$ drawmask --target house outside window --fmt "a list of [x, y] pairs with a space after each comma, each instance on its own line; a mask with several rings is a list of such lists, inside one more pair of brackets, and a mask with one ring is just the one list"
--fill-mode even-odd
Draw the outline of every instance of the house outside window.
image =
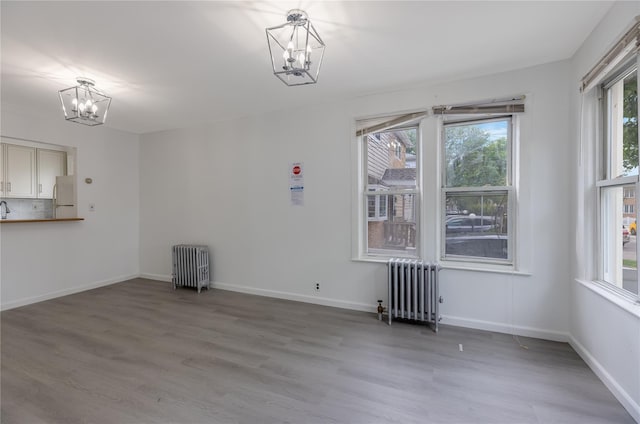
[[444, 122], [442, 130], [443, 149], [442, 162], [442, 188], [441, 257], [446, 260], [455, 260], [509, 264], [513, 263], [514, 188], [512, 184], [512, 132], [514, 117], [509, 116], [487, 119], [467, 119], [463, 121]]
[[637, 220], [636, 193], [638, 182], [638, 67], [635, 59], [608, 79], [602, 86], [604, 133], [602, 140], [602, 153], [600, 167], [600, 175], [596, 184], [598, 188], [600, 256], [599, 267], [599, 279], [620, 289], [638, 296], [638, 284], [636, 235], [631, 234], [630, 227]]
[[398, 256], [417, 257], [419, 208], [418, 201], [419, 188], [416, 162], [419, 131], [416, 124], [401, 128], [396, 128], [363, 135], [359, 138], [363, 144], [363, 154], [364, 184], [361, 190], [367, 218], [364, 222], [364, 256], [375, 257], [393, 257]]

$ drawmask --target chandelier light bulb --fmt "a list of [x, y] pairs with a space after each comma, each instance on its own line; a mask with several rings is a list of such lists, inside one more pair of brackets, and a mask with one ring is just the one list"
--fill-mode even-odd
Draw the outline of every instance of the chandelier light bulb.
[[73, 98], [72, 102], [73, 106], [77, 107], [78, 103], [78, 99], [77, 98]]
[[97, 105], [93, 104], [93, 106], [91, 108], [93, 114], [95, 115], [98, 109]]

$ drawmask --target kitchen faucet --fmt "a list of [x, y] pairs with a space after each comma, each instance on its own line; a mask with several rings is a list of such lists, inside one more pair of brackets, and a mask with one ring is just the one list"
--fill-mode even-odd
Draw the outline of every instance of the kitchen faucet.
[[[1, 202], [0, 200], [0, 219], [7, 219], [7, 214], [11, 212], [6, 202], [7, 201], [2, 200]], [[4, 204], [4, 208], [2, 207]]]

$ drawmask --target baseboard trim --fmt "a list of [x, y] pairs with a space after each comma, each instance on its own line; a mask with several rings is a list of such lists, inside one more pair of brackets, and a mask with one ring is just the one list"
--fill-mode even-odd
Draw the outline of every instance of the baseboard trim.
[[139, 278], [141, 278], [159, 281], [164, 282], [170, 282], [172, 281], [172, 277], [168, 275], [151, 274], [147, 273], [141, 273], [143, 274], [139, 274]]
[[548, 340], [563, 342], [568, 342], [570, 338], [569, 333], [522, 326], [510, 325], [496, 322], [449, 316], [443, 315], [441, 323], [443, 324], [462, 327], [489, 331], [508, 334], [512, 334], [520, 336], [538, 338]]
[[[342, 301], [334, 299], [259, 288], [218, 282], [212, 282], [212, 287], [219, 289], [269, 297], [284, 299], [328, 306], [367, 312], [376, 312], [377, 305], [365, 304], [357, 302]], [[567, 333], [521, 326], [510, 326], [505, 324], [494, 322], [449, 316], [443, 316], [442, 323], [449, 325], [483, 330], [529, 337], [532, 337], [555, 341], [565, 342], [569, 342], [569, 334]], [[167, 275], [146, 274], [141, 274], [140, 277], [165, 282], [171, 282], [171, 277]]]
[[374, 312], [376, 309], [376, 305], [372, 305], [355, 302], [344, 301], [321, 297], [298, 294], [287, 292], [244, 286], [229, 284], [218, 282], [212, 282], [212, 287], [218, 289], [270, 297], [320, 305], [340, 308], [368, 312]]
[[120, 276], [115, 278], [94, 282], [87, 284], [68, 288], [36, 296], [16, 300], [4, 303], [0, 306], [0, 310], [4, 311], [27, 305], [44, 301], [56, 298], [81, 292], [126, 281], [138, 277], [138, 274], [131, 274], [133, 275]]
[[577, 340], [572, 335], [569, 340], [569, 343], [572, 347], [605, 385], [635, 420], [636, 422], [640, 423], [640, 406], [617, 382], [586, 348]]

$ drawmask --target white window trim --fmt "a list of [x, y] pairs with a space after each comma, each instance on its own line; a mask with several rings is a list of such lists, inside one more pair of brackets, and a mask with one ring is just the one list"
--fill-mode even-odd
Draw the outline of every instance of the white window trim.
[[[489, 271], [500, 269], [510, 272], [517, 270], [517, 236], [516, 232], [517, 226], [517, 197], [518, 193], [517, 180], [518, 163], [516, 153], [519, 147], [519, 130], [520, 120], [518, 114], [506, 114], [501, 116], [483, 115], [466, 115], [446, 117], [440, 117], [438, 124], [438, 161], [440, 169], [439, 175], [440, 199], [438, 222], [440, 228], [437, 249], [439, 253], [439, 261], [446, 267], [462, 269], [469, 268], [480, 269], [485, 268]], [[444, 139], [444, 129], [447, 124], [461, 124], [467, 122], [488, 122], [502, 120], [510, 117], [510, 141], [507, 147], [507, 155], [509, 159], [507, 166], [507, 181], [511, 184], [507, 186], [475, 187], [445, 187], [446, 175], [446, 168], [443, 163], [445, 152]], [[507, 230], [509, 238], [507, 259], [484, 258], [478, 257], [451, 255], [446, 255], [446, 214], [444, 210], [446, 202], [446, 194], [454, 192], [487, 193], [507, 190], [508, 194], [507, 213], [509, 217]]]

